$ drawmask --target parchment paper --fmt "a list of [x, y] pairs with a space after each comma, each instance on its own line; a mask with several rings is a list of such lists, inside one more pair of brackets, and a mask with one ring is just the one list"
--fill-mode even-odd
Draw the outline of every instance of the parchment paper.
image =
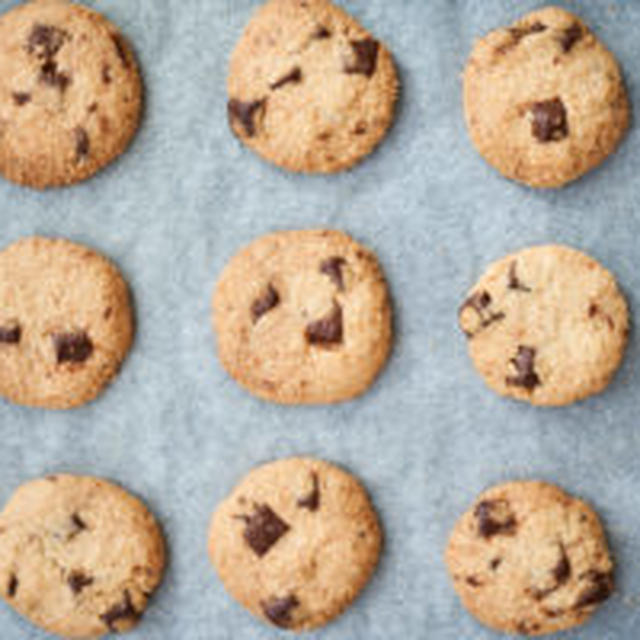
[[[110, 168], [83, 185], [41, 194], [0, 181], [0, 245], [34, 233], [66, 237], [101, 249], [122, 268], [134, 293], [138, 326], [135, 346], [115, 384], [97, 401], [82, 409], [59, 413], [20, 408], [0, 401], [0, 501], [27, 479], [56, 471], [93, 474], [118, 481], [148, 502], [165, 529], [171, 555], [166, 579], [132, 640], [229, 640], [289, 637], [260, 624], [227, 596], [207, 560], [206, 541], [210, 512], [252, 466], [277, 457], [308, 453], [336, 462], [357, 474], [368, 486], [385, 527], [386, 545], [380, 568], [361, 599], [337, 622], [307, 638], [329, 640], [497, 639], [463, 611], [451, 587], [442, 558], [449, 530], [481, 489], [502, 480], [534, 477], [554, 482], [592, 502], [604, 518], [617, 565], [618, 592], [587, 627], [563, 637], [593, 640], [630, 640], [640, 636], [639, 382], [637, 334], [633, 332], [623, 368], [606, 394], [565, 409], [538, 409], [494, 396], [473, 371], [456, 321], [458, 304], [488, 262], [532, 243], [563, 242], [587, 251], [616, 273], [636, 315], [640, 293], [639, 134], [634, 127], [620, 151], [600, 169], [560, 192], [537, 192], [502, 179], [473, 151], [462, 120], [460, 76], [473, 39], [541, 4], [532, 0], [347, 0], [341, 3], [390, 46], [399, 67], [403, 86], [396, 124], [380, 150], [354, 171], [327, 178], [287, 175], [260, 160], [233, 138], [227, 126], [225, 83], [228, 56], [257, 0], [98, 0], [90, 3], [118, 24], [135, 45], [144, 74], [147, 101], [144, 123], [130, 151]], [[359, 400], [332, 408], [282, 408], [252, 399], [225, 375], [216, 359], [209, 317], [210, 291], [224, 264], [238, 248], [266, 231], [320, 226], [342, 228], [378, 252], [393, 291], [397, 340], [390, 364], [372, 391]], [[560, 2], [582, 15], [616, 54], [624, 69], [632, 101], [639, 106], [640, 0]], [[46, 638], [4, 606], [0, 606], [0, 638], [7, 640]], [[16, 3], [0, 0], [3, 12]]]

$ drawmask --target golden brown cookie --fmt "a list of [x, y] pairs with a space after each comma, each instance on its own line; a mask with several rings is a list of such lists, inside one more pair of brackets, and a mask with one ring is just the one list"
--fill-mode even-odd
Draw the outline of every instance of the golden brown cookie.
[[509, 27], [495, 30], [475, 44], [464, 75], [464, 102], [467, 124], [473, 142], [480, 154], [506, 177], [537, 187], [559, 187], [577, 178], [598, 165], [616, 149], [629, 125], [629, 104], [620, 69], [614, 57], [578, 17], [558, 7], [548, 7], [530, 13]]
[[330, 173], [349, 168], [371, 152], [384, 136], [392, 122], [398, 82], [390, 52], [354, 19], [328, 0], [270, 0], [256, 12], [248, 25], [231, 58], [228, 82], [230, 124], [234, 132], [244, 143], [270, 162], [289, 170], [301, 172]]
[[310, 458], [292, 458], [271, 463], [254, 469], [218, 508], [213, 516], [209, 539], [210, 557], [227, 591], [253, 614], [268, 623], [296, 631], [303, 631], [322, 626], [342, 613], [358, 595], [368, 581], [377, 563], [381, 546], [381, 533], [376, 514], [364, 489], [354, 477], [331, 464]]
[[84, 404], [95, 398], [110, 380], [115, 376], [131, 345], [133, 333], [133, 321], [128, 289], [118, 270], [108, 260], [89, 248], [61, 239], [31, 237], [19, 241], [0, 252], [0, 395], [17, 404], [53, 409], [66, 409]]
[[629, 323], [627, 304], [612, 274], [592, 258], [576, 250], [560, 245], [530, 247], [491, 264], [460, 307], [459, 324], [468, 337], [469, 353], [476, 368], [489, 386], [499, 394], [531, 402], [536, 405], [566, 405], [602, 391], [608, 384], [621, 363], [627, 342]]
[[261, 237], [237, 254], [224, 269], [214, 292], [213, 309], [219, 356], [223, 366], [234, 379], [252, 393], [264, 399], [285, 404], [317, 404], [343, 401], [363, 393], [372, 383], [386, 361], [392, 340], [391, 312], [387, 286], [375, 255], [343, 233], [329, 230], [307, 230], [275, 233]]
[[16, 611], [47, 631], [68, 638], [97, 637], [112, 632], [129, 630], [137, 624], [162, 577], [165, 559], [163, 536], [152, 515], [140, 501], [115, 485], [95, 478], [66, 475], [55, 475], [27, 483], [18, 489], [0, 515], [0, 594]]
[[456, 590], [466, 608], [483, 624], [506, 633], [538, 636], [575, 627], [587, 621], [601, 603], [613, 593], [613, 567], [603, 530], [597, 515], [587, 504], [568, 495], [555, 486], [540, 482], [513, 482], [494, 487], [483, 493], [457, 523], [452, 533], [446, 553], [446, 561]]
[[61, 0], [36, 0], [18, 6], [0, 17], [0, 172], [12, 181], [33, 187], [42, 188], [71, 184], [88, 178], [124, 151], [138, 127], [141, 108], [141, 83], [136, 63], [130, 48], [116, 27], [98, 13], [86, 7]]

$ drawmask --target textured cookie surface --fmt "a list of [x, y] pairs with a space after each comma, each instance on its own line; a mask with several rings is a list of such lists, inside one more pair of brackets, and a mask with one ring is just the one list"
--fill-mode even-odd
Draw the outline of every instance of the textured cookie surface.
[[53, 409], [62, 409], [78, 406], [93, 399], [117, 372], [132, 342], [133, 323], [127, 287], [117, 269], [107, 260], [92, 250], [65, 240], [31, 237], [14, 243], [0, 253], [0, 394], [14, 403]]
[[541, 635], [567, 629], [584, 623], [613, 591], [613, 566], [603, 531], [597, 516], [587, 504], [568, 495], [553, 485], [537, 482], [515, 482], [494, 487], [481, 495], [471, 509], [458, 521], [451, 535], [446, 554], [446, 560], [457, 592], [466, 608], [485, 625], [504, 632], [528, 635]]
[[497, 29], [475, 44], [464, 75], [464, 99], [467, 124], [474, 144], [487, 161], [507, 177], [537, 187], [558, 187], [580, 176], [602, 162], [616, 148], [629, 124], [629, 105], [620, 70], [613, 56], [578, 17], [560, 8], [549, 7], [529, 14], [508, 28]]
[[267, 160], [292, 171], [331, 173], [348, 168], [372, 151], [384, 136], [392, 121], [397, 91], [397, 77], [391, 55], [387, 49], [350, 16], [327, 0], [271, 0], [259, 9], [248, 25], [231, 58], [228, 82], [230, 124], [236, 135]]
[[468, 337], [469, 352], [476, 368], [489, 386], [499, 393], [539, 405], [566, 405], [605, 389], [621, 362], [628, 337], [628, 312], [626, 303], [612, 274], [589, 256], [564, 246], [549, 245], [529, 248], [508, 256], [491, 265], [476, 285], [460, 309], [459, 318], [461, 327]]
[[75, 183], [92, 175], [124, 150], [138, 127], [141, 103], [141, 84], [135, 60], [129, 47], [117, 29], [99, 14], [83, 6], [68, 3], [63, 0], [36, 0], [19, 6], [0, 17], [0, 172], [12, 181], [38, 188]]
[[271, 463], [253, 470], [218, 508], [212, 519], [209, 542], [210, 557], [227, 591], [256, 616], [276, 626], [301, 631], [321, 626], [337, 616], [353, 601], [369, 579], [377, 563], [381, 545], [381, 533], [376, 515], [365, 491], [353, 476], [326, 462], [307, 458], [294, 458]]
[[352, 398], [367, 389], [386, 361], [391, 341], [391, 314], [387, 287], [375, 255], [341, 232], [313, 230], [281, 232], [261, 237], [235, 256], [226, 267], [217, 285], [214, 297], [214, 323], [217, 334], [219, 356], [224, 367], [241, 385], [262, 398], [282, 403], [299, 404], [331, 403]]
[[52, 633], [71, 638], [97, 637], [112, 631], [125, 631], [136, 625], [147, 605], [147, 601], [161, 580], [165, 555], [162, 535], [153, 517], [143, 504], [123, 490], [105, 481], [88, 477], [57, 475], [27, 483], [18, 489], [0, 515], [0, 593], [13, 608], [32, 622]]

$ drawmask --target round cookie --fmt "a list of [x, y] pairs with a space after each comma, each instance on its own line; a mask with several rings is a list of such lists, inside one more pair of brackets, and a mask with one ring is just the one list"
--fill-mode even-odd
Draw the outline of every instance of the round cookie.
[[139, 126], [142, 90], [136, 62], [129, 46], [115, 26], [98, 13], [86, 7], [61, 0], [36, 0], [18, 6], [0, 17], [0, 173], [14, 182], [38, 188], [68, 185], [88, 178], [124, 151]]
[[342, 613], [363, 589], [376, 567], [381, 547], [381, 532], [376, 514], [364, 489], [353, 476], [326, 462], [309, 458], [293, 458], [274, 462], [254, 469], [219, 506], [212, 519], [209, 540], [210, 558], [228, 592], [254, 615], [268, 623], [299, 632], [322, 626]]
[[527, 401], [535, 405], [557, 406], [569, 404], [601, 391], [607, 386], [621, 362], [627, 341], [629, 326], [627, 305], [612, 274], [590, 257], [566, 246], [549, 245], [529, 248], [503, 258], [490, 266], [473, 289], [459, 311], [460, 326], [467, 335], [470, 355], [476, 368], [488, 385], [499, 394]]
[[614, 57], [578, 17], [558, 7], [548, 7], [528, 14], [510, 27], [493, 31], [476, 43], [464, 73], [464, 104], [467, 124], [474, 146], [488, 162], [505, 176], [532, 186], [546, 188], [559, 187], [579, 177], [599, 164], [616, 149], [629, 125], [629, 105], [620, 69]]
[[115, 266], [91, 249], [62, 239], [31, 237], [16, 242], [0, 252], [0, 395], [17, 404], [52, 409], [64, 409], [79, 406], [95, 398], [117, 372], [131, 345], [133, 333], [133, 321], [127, 286]]
[[390, 303], [386, 282], [374, 255], [342, 232], [329, 230], [307, 230], [274, 233], [259, 238], [235, 256], [224, 269], [214, 293], [213, 308], [219, 355], [222, 365], [234, 379], [252, 393], [264, 399], [285, 404], [317, 404], [344, 401], [363, 393], [372, 383], [388, 357], [392, 336]]
[[467, 610], [485, 625], [502, 632], [535, 636], [561, 631], [584, 623], [591, 617], [598, 605], [609, 597], [614, 590], [613, 567], [603, 530], [598, 517], [587, 504], [570, 496], [555, 486], [539, 482], [513, 482], [494, 487], [483, 493], [470, 510], [463, 515], [454, 528], [446, 552], [446, 562], [456, 590]]
[[291, 171], [314, 173], [332, 173], [351, 167], [372, 151], [384, 137], [393, 119], [398, 83], [392, 56], [387, 49], [349, 15], [327, 0], [270, 0], [255, 13], [231, 57], [228, 81], [228, 111], [231, 129], [242, 141], [268, 161]]
[[137, 624], [162, 576], [165, 558], [163, 536], [152, 515], [140, 501], [113, 484], [95, 478], [66, 475], [57, 475], [27, 483], [17, 490], [0, 515], [0, 595], [19, 613], [36, 625], [52, 633], [69, 638], [85, 638], [129, 630]]

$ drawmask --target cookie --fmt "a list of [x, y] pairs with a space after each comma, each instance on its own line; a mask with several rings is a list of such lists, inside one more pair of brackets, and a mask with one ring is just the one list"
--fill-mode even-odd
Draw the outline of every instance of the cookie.
[[136, 62], [129, 46], [116, 27], [94, 10], [62, 0], [37, 0], [17, 6], [0, 17], [0, 173], [13, 182], [41, 189], [75, 183], [91, 176], [125, 150], [137, 129], [140, 117], [142, 89]]
[[549, 245], [529, 248], [503, 258], [490, 266], [473, 289], [459, 310], [459, 323], [468, 338], [469, 353], [476, 368], [488, 385], [499, 394], [527, 401], [535, 405], [566, 405], [602, 391], [609, 383], [622, 360], [628, 336], [629, 324], [627, 304], [617, 285], [613, 275], [593, 259], [579, 251], [563, 246]]
[[284, 404], [319, 404], [343, 401], [363, 393], [372, 383], [388, 358], [392, 336], [390, 303], [386, 282], [374, 255], [342, 232], [329, 230], [283, 231], [261, 237], [237, 254], [224, 269], [214, 293], [213, 312], [220, 361], [229, 374], [250, 392], [264, 399]]
[[446, 552], [446, 561], [456, 590], [467, 610], [485, 625], [502, 632], [535, 636], [556, 632], [583, 624], [614, 591], [613, 568], [604, 533], [598, 517], [589, 506], [552, 485], [540, 482], [513, 482], [491, 488], [482, 494], [471, 509], [463, 515], [454, 528]]
[[507, 177], [534, 187], [548, 188], [559, 187], [581, 176], [598, 165], [615, 150], [626, 132], [629, 122], [629, 104], [620, 69], [614, 57], [578, 17], [558, 7], [548, 7], [526, 15], [509, 27], [493, 31], [475, 44], [464, 74], [464, 104], [467, 124], [473, 143], [481, 155], [495, 168]]
[[398, 86], [397, 74], [389, 50], [349, 15], [327, 0], [270, 0], [255, 13], [231, 56], [228, 80], [228, 113], [231, 128], [238, 138], [265, 159], [289, 171], [315, 173], [332, 173], [351, 167], [372, 151], [384, 137], [393, 119]]
[[95, 398], [117, 372], [131, 345], [133, 332], [133, 321], [127, 286], [115, 266], [91, 249], [62, 239], [31, 237], [14, 243], [0, 253], [0, 395], [17, 404], [52, 409], [66, 409], [84, 404]]
[[165, 558], [163, 536], [152, 515], [141, 502], [120, 488], [101, 479], [68, 475], [57, 475], [29, 482], [17, 490], [0, 515], [0, 595], [19, 613], [41, 628], [63, 637], [84, 638], [129, 630], [137, 624], [162, 576]]
[[381, 532], [376, 514], [364, 489], [353, 476], [326, 462], [309, 458], [293, 458], [274, 462], [254, 469], [219, 506], [212, 519], [209, 540], [210, 558], [227, 591], [253, 614], [267, 623], [299, 632], [322, 626], [342, 613], [358, 595], [370, 578], [377, 563], [381, 547]]

